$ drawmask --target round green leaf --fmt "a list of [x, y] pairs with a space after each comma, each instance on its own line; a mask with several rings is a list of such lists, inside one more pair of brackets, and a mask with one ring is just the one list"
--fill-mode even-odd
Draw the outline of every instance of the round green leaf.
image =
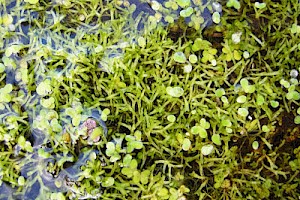
[[112, 187], [110, 186], [114, 185], [114, 178], [112, 177], [105, 177], [102, 182], [101, 185], [104, 187]]
[[104, 134], [104, 132], [103, 128], [99, 126], [100, 127], [96, 127], [93, 131], [90, 136], [90, 139], [94, 141], [95, 142], [99, 141], [100, 137]]
[[296, 124], [300, 124], [300, 115], [297, 115], [294, 119], [294, 123]]
[[173, 115], [168, 115], [167, 118], [168, 121], [172, 123], [176, 121], [176, 117]]
[[191, 146], [191, 142], [188, 138], [184, 138], [182, 146], [182, 148], [184, 151], [188, 151], [189, 150]]
[[279, 102], [277, 101], [271, 100], [270, 103], [273, 108], [277, 108], [279, 106]]
[[176, 52], [173, 56], [173, 58], [176, 62], [181, 63], [185, 63], [186, 61], [186, 57], [184, 53], [182, 52]]
[[256, 8], [261, 9], [265, 8], [266, 7], [266, 3], [255, 2], [255, 4], [254, 4]]
[[221, 138], [219, 134], [213, 134], [212, 137], [212, 142], [217, 145], [221, 145]]
[[201, 148], [201, 151], [202, 155], [206, 156], [212, 153], [214, 149], [213, 145], [209, 144], [204, 146]]
[[183, 95], [184, 94], [184, 90], [180, 87], [167, 87], [166, 90], [167, 94], [173, 97], [179, 97]]
[[146, 184], [149, 182], [149, 177], [151, 173], [150, 170], [145, 170], [141, 172], [141, 175], [140, 182], [145, 185]]
[[193, 13], [193, 8], [191, 7], [187, 7], [189, 8], [180, 11], [180, 16], [185, 18], [191, 16]]
[[232, 122], [228, 119], [223, 119], [221, 122], [221, 126], [230, 127], [232, 126]]
[[244, 117], [248, 116], [249, 112], [247, 108], [239, 108], [238, 110], [238, 114], [243, 117]]
[[263, 125], [262, 127], [262, 131], [265, 132], [269, 132], [270, 130], [268, 126], [267, 125]]
[[1, 93], [6, 93], [7, 94], [11, 92], [12, 92], [13, 87], [12, 84], [7, 84], [1, 89]]
[[215, 91], [216, 96], [220, 98], [221, 97], [224, 95], [225, 95], [225, 90], [222, 88], [220, 88]]
[[207, 133], [206, 129], [205, 129], [201, 126], [193, 126], [191, 129], [191, 133], [194, 134], [199, 134], [201, 138], [206, 138], [207, 137]]
[[5, 70], [5, 65], [2, 63], [0, 63], [0, 73], [3, 73]]
[[138, 45], [143, 48], [146, 46], [146, 41], [144, 37], [139, 37], [137, 41], [138, 41]]
[[265, 99], [264, 98], [261, 94], [258, 94], [256, 100], [257, 105], [259, 105], [259, 106], [264, 104]]
[[242, 95], [240, 96], [235, 100], [239, 103], [245, 103], [247, 99], [248, 98], [244, 95]]
[[19, 176], [18, 179], [18, 183], [21, 187], [22, 186], [25, 184], [25, 178], [23, 176]]
[[184, 8], [190, 6], [190, 0], [175, 0], [178, 5], [182, 8]]
[[115, 151], [115, 144], [112, 142], [108, 142], [106, 145], [106, 155], [108, 156], [112, 156]]
[[191, 54], [189, 57], [189, 61], [193, 64], [197, 62], [198, 60], [197, 56], [195, 54]]
[[252, 144], [252, 148], [255, 150], [257, 150], [259, 147], [259, 142], [258, 141], [254, 141]]
[[212, 16], [212, 19], [214, 23], [219, 24], [220, 22], [220, 13], [218, 12], [214, 12]]

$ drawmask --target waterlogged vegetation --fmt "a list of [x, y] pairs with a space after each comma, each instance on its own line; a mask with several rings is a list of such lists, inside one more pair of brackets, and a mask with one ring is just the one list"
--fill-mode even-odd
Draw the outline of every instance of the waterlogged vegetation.
[[52, 0], [0, 0], [0, 155], [0, 199], [211, 199], [298, 199], [300, 195], [300, 94], [299, 81], [300, 59], [300, 4], [298, 0], [287, 1], [283, 0], [274, 1], [230, 0], [226, 1], [208, 0], [129, 1], [107, 0]]

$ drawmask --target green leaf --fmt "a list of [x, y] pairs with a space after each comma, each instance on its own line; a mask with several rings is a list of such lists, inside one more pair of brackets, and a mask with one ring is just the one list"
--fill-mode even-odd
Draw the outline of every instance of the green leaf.
[[24, 1], [29, 3], [32, 4], [36, 4], [40, 1], [38, 0], [24, 0]]
[[219, 134], [213, 134], [212, 137], [212, 142], [217, 145], [221, 145], [221, 138]]
[[1, 94], [0, 92], [0, 102], [4, 102], [9, 103], [11, 100], [11, 95], [6, 93], [2, 94], [4, 93]]
[[133, 170], [129, 168], [125, 167], [126, 168], [122, 168], [121, 173], [125, 175], [129, 178], [131, 178], [133, 175]]
[[47, 99], [42, 98], [41, 101], [41, 105], [46, 108], [53, 109], [55, 106], [55, 99], [52, 97], [51, 97]]
[[146, 46], [146, 41], [144, 37], [139, 37], [137, 41], [139, 46], [143, 48]]
[[46, 80], [42, 82], [37, 86], [36, 91], [38, 95], [43, 96], [50, 94], [52, 91], [52, 87], [51, 89], [50, 81], [48, 80]]
[[239, 103], [245, 103], [247, 99], [248, 98], [244, 95], [241, 95], [235, 100]]
[[13, 23], [13, 19], [12, 15], [8, 14], [4, 14], [6, 15], [3, 15], [2, 20], [3, 25], [7, 27], [11, 24]]
[[16, 64], [14, 60], [5, 56], [3, 56], [2, 59], [3, 63], [6, 67], [10, 67], [15, 69], [16, 68]]
[[107, 121], [107, 115], [104, 113], [102, 113], [101, 116], [101, 120], [106, 121]]
[[185, 18], [188, 17], [192, 15], [194, 10], [193, 9], [192, 7], [187, 7], [189, 8], [180, 11], [180, 16]]
[[256, 98], [256, 102], [258, 106], [259, 106], [263, 105], [265, 101], [264, 97], [260, 94], [258, 94]]
[[277, 108], [279, 106], [279, 102], [274, 100], [271, 100], [270, 103], [273, 108]]
[[296, 124], [300, 124], [300, 115], [297, 115], [294, 119], [294, 123]]
[[155, 11], [156, 11], [160, 10], [162, 6], [161, 5], [160, 3], [154, 0], [155, 1], [151, 1], [151, 8]]
[[220, 22], [220, 13], [218, 12], [214, 12], [212, 16], [212, 19], [214, 23], [219, 24]]
[[33, 147], [32, 147], [30, 142], [28, 141], [25, 142], [24, 150], [26, 150], [28, 152], [33, 152]]
[[190, 0], [175, 0], [178, 5], [182, 8], [184, 8], [190, 6]]
[[134, 136], [137, 141], [141, 141], [142, 137], [142, 135], [141, 131], [137, 130], [136, 132], [135, 130]]
[[190, 63], [194, 64], [195, 63], [198, 61], [198, 58], [195, 54], [191, 54], [189, 57], [189, 59]]
[[213, 145], [209, 144], [204, 146], [201, 148], [201, 151], [202, 155], [206, 156], [212, 153], [214, 149]]
[[111, 155], [110, 160], [110, 162], [115, 162], [121, 159], [121, 156], [116, 152], [115, 152]]
[[24, 136], [21, 135], [18, 139], [18, 144], [23, 150], [25, 148], [26, 138], [25, 140]]
[[190, 64], [186, 64], [184, 67], [184, 73], [190, 73], [192, 70], [192, 65]]
[[230, 127], [232, 126], [232, 123], [230, 119], [223, 119], [221, 122], [221, 126]]
[[133, 157], [129, 154], [126, 154], [124, 158], [123, 159], [123, 165], [127, 167], [130, 165], [132, 158]]
[[208, 129], [210, 128], [210, 123], [206, 121], [206, 119], [205, 118], [201, 118], [200, 123], [200, 124], [203, 128]]
[[18, 179], [18, 183], [21, 187], [22, 186], [24, 185], [26, 181], [24, 177], [23, 176], [19, 176]]
[[221, 97], [224, 95], [225, 95], [225, 91], [224, 88], [220, 88], [215, 91], [216, 96], [220, 98]]
[[175, 23], [173, 22], [175, 21], [173, 17], [169, 15], [168, 15], [164, 17], [165, 21], [171, 24], [171, 23]]
[[135, 170], [133, 173], [132, 181], [136, 184], [138, 184], [140, 181], [141, 174], [140, 173], [138, 170]]
[[108, 142], [106, 145], [106, 155], [108, 156], [112, 156], [114, 154], [115, 150], [115, 144], [112, 142]]
[[151, 174], [150, 170], [145, 170], [141, 172], [140, 182], [145, 185], [148, 184], [150, 175], [150, 172]]
[[204, 130], [205, 132], [205, 129], [201, 126], [193, 126], [191, 129], [191, 133], [195, 135], [197, 134], [201, 134], [199, 133]]
[[110, 187], [114, 185], [114, 178], [112, 177], [105, 177], [102, 182], [101, 185], [104, 187]]
[[265, 8], [266, 7], [266, 3], [255, 2], [255, 4], [254, 4], [256, 8], [261, 9]]
[[63, 129], [61, 125], [59, 123], [57, 118], [53, 118], [55, 119], [52, 119], [50, 123], [52, 130], [58, 133], [62, 131]]
[[239, 10], [241, 6], [239, 1], [237, 0], [229, 0], [226, 5], [228, 7], [233, 7], [238, 10]]
[[8, 57], [9, 57], [13, 54], [15, 54], [19, 52], [22, 47], [21, 45], [12, 45], [8, 47], [7, 47], [5, 51], [5, 56]]
[[280, 84], [286, 88], [289, 88], [290, 87], [290, 83], [287, 81], [283, 79], [281, 79], [280, 82]]
[[262, 131], [265, 132], [269, 132], [270, 130], [268, 126], [267, 125], [263, 125], [262, 127]]
[[201, 50], [206, 50], [210, 48], [211, 47], [211, 43], [210, 42], [206, 40], [202, 40], [201, 38], [197, 38], [194, 42], [194, 44], [192, 46], [192, 50], [195, 52]]
[[180, 87], [167, 87], [166, 90], [167, 94], [173, 97], [177, 97], [177, 98], [182, 96], [184, 94], [184, 90]]
[[186, 57], [184, 53], [182, 52], [176, 52], [173, 56], [174, 61], [178, 62], [179, 63], [185, 63], [186, 61]]
[[95, 142], [97, 141], [95, 140], [99, 141], [100, 137], [104, 134], [104, 131], [102, 127], [96, 127], [93, 131], [89, 137], [89, 138]]
[[72, 122], [73, 126], [79, 126], [79, 125], [81, 121], [81, 117], [83, 117], [79, 114], [75, 115], [72, 117]]
[[41, 148], [39, 149], [38, 150], [38, 155], [43, 158], [49, 158], [51, 156], [49, 152], [45, 152], [45, 150]]
[[157, 195], [162, 199], [168, 199], [169, 197], [169, 192], [167, 188], [162, 188], [159, 190], [158, 191]]
[[143, 143], [140, 141], [131, 141], [127, 143], [127, 152], [130, 153], [135, 149], [139, 149], [143, 148]]
[[259, 147], [259, 142], [258, 141], [254, 141], [252, 144], [252, 148], [255, 150], [257, 150]]
[[244, 117], [248, 116], [249, 112], [247, 108], [239, 108], [238, 110], [238, 114], [243, 117]]
[[0, 73], [3, 73], [5, 70], [5, 65], [2, 63], [0, 63]]
[[176, 117], [173, 115], [168, 115], [167, 118], [168, 121], [172, 123], [174, 123], [176, 121]]
[[287, 99], [290, 100], [292, 99], [297, 101], [298, 100], [300, 99], [300, 94], [296, 91], [291, 91], [287, 93], [286, 96]]
[[11, 92], [12, 92], [13, 88], [12, 84], [7, 84], [1, 89], [1, 93], [7, 94]]
[[125, 138], [125, 140], [129, 142], [134, 141], [135, 141], [135, 137], [131, 135], [126, 135]]
[[184, 151], [188, 151], [189, 150], [191, 146], [191, 142], [188, 138], [184, 138], [182, 146], [182, 148]]
[[243, 89], [246, 93], [253, 93], [255, 90], [255, 86], [254, 85], [250, 85], [247, 79], [243, 78], [244, 79], [241, 79], [240, 83]]

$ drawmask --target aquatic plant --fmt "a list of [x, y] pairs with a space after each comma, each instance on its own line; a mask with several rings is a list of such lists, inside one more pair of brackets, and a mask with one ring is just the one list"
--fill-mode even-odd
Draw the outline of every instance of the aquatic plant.
[[230, 0], [225, 2], [180, 0], [158, 1], [90, 1], [0, 1], [0, 7], [6, 8], [0, 11], [0, 32], [4, 34], [0, 40], [0, 143], [0, 164], [1, 190], [7, 194], [3, 198], [13, 198], [78, 199], [96, 198], [103, 199], [255, 199], [298, 198], [299, 174], [299, 84], [298, 78], [299, 64], [299, 26], [297, 22], [300, 10], [298, 0], [259, 3], [248, 0]]

